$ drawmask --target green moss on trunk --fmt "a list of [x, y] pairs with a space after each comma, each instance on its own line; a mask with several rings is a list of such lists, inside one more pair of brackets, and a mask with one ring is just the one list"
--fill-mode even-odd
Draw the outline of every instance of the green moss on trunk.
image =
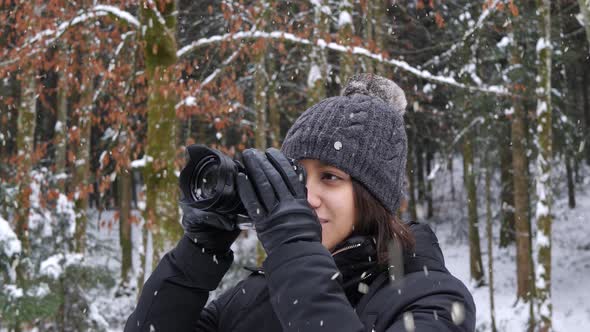
[[[177, 198], [177, 181], [175, 163], [176, 121], [175, 106], [177, 97], [171, 87], [174, 77], [173, 65], [178, 61], [176, 56], [177, 46], [175, 38], [176, 30], [175, 1], [156, 1], [155, 7], [141, 6], [142, 28], [145, 29], [142, 37], [145, 44], [144, 52], [149, 91], [147, 120], [148, 124], [146, 152], [148, 162], [144, 170], [144, 179], [146, 186], [146, 208], [144, 214], [147, 229], [153, 234], [153, 265], [157, 264], [165, 249], [167, 242], [176, 241], [182, 233], [182, 229], [179, 224]], [[152, 267], [145, 267], [151, 271]]]

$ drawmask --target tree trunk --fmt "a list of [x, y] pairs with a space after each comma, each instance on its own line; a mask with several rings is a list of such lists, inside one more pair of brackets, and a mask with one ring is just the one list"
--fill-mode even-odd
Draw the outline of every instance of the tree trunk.
[[[12, 152], [11, 146], [13, 146], [14, 142], [13, 137], [15, 112], [15, 108], [13, 106], [6, 103], [0, 103], [0, 160], [4, 161], [8, 160]], [[14, 97], [17, 95], [15, 87], [18, 82], [13, 79], [8, 79], [0, 81], [0, 97], [2, 100], [6, 100], [10, 97]], [[6, 178], [8, 169], [8, 165], [3, 163], [0, 167], [0, 178]]]
[[453, 164], [453, 160], [454, 154], [453, 156], [452, 150], [448, 158], [447, 169], [449, 172], [450, 176], [451, 192], [451, 196], [452, 200], [455, 200], [455, 190], [454, 181]]
[[[558, 131], [555, 135], [553, 145], [563, 147], [563, 160], [566, 170], [566, 177], [568, 193], [568, 206], [572, 209], [576, 207], [575, 193], [574, 168], [578, 154], [577, 152], [579, 143], [577, 138], [579, 125], [571, 124], [571, 127], [564, 121], [559, 121], [556, 123], [562, 123], [564, 126], [563, 130]], [[554, 78], [557, 85], [551, 88], [561, 90], [561, 98], [556, 99], [556, 106], [560, 109], [562, 113], [566, 114], [573, 119], [576, 117], [578, 111], [577, 96], [575, 89], [570, 89], [571, 85], [575, 85], [576, 78], [577, 74], [570, 76], [568, 72], [567, 60], [563, 57], [557, 60], [557, 65], [558, 69]], [[557, 5], [557, 12], [555, 16], [558, 22], [559, 30], [562, 35], [566, 33], [562, 8]], [[565, 43], [561, 43], [560, 49], [562, 54], [567, 53], [567, 47]], [[570, 80], [575, 82], [570, 84]]]
[[[13, 165], [7, 162], [14, 153], [15, 142], [17, 123], [19, 108], [16, 103], [10, 104], [0, 102], [0, 180], [7, 179], [15, 175], [12, 172], [14, 168]], [[19, 86], [21, 82], [17, 81], [14, 76], [0, 81], [0, 97], [7, 101], [8, 97], [18, 97]], [[7, 197], [0, 194], [0, 215], [8, 218], [10, 207], [14, 203]]]
[[575, 190], [574, 177], [573, 173], [572, 166], [573, 159], [571, 155], [571, 150], [566, 148], [565, 156], [564, 160], [566, 168], [567, 179], [568, 193], [568, 206], [572, 209], [576, 208]]
[[[567, 100], [572, 104], [574, 114], [576, 114], [576, 118], [585, 117], [585, 110], [584, 99], [586, 99], [586, 93], [583, 97], [580, 92], [584, 91], [586, 87], [582, 86], [583, 82], [583, 78], [589, 70], [584, 70], [584, 74], [580, 75], [577, 68], [580, 64], [578, 61], [570, 65], [566, 65], [566, 74], [568, 78], [564, 83], [570, 93]], [[582, 175], [579, 171], [580, 163], [583, 163], [586, 158], [586, 148], [580, 149], [582, 143], [585, 142], [585, 132], [590, 132], [585, 130], [586, 126], [584, 118], [583, 122], [579, 120], [576, 125], [576, 129], [573, 135], [574, 139], [574, 152], [573, 168], [575, 183], [580, 185], [582, 182]]]
[[267, 96], [267, 90], [268, 82], [265, 61], [266, 45], [266, 41], [261, 41], [264, 45], [258, 50], [256, 50], [257, 54], [254, 60], [256, 68], [254, 75], [255, 94], [254, 97], [254, 109], [256, 113], [256, 121], [255, 144], [256, 149], [263, 151], [266, 149], [267, 145]]
[[478, 225], [477, 202], [477, 190], [475, 181], [474, 166], [474, 154], [473, 150], [471, 129], [463, 136], [464, 173], [464, 184], [467, 197], [469, 228], [470, 254], [470, 274], [471, 278], [475, 283], [477, 287], [484, 285], [484, 275], [482, 263]]
[[510, 126], [506, 118], [502, 118], [498, 123], [501, 129], [499, 148], [501, 168], [501, 218], [500, 241], [500, 247], [506, 247], [515, 242], [514, 190], [512, 160], [512, 155], [510, 141]]
[[93, 186], [90, 177], [90, 166], [91, 162], [90, 158], [92, 117], [91, 111], [92, 107], [93, 79], [91, 71], [88, 69], [88, 65], [84, 59], [89, 58], [85, 50], [81, 50], [80, 60], [81, 64], [80, 77], [81, 75], [80, 93], [77, 112], [78, 118], [77, 126], [79, 135], [74, 166], [75, 167], [73, 181], [74, 195], [74, 199], [76, 211], [76, 226], [74, 238], [74, 247], [76, 252], [83, 253], [86, 248], [86, 231], [88, 218], [87, 214], [89, 205], [89, 193], [93, 191]]
[[590, 84], [589, 73], [589, 69], [585, 69], [583, 75], [583, 84], [579, 87], [582, 91], [582, 96], [584, 101], [583, 104], [584, 110], [583, 110], [585, 126], [585, 144], [586, 164], [590, 167], [590, 103], [588, 93], [588, 84]]
[[[373, 19], [374, 15], [373, 10], [374, 5], [371, 5], [371, 1], [365, 1], [361, 3], [361, 16], [362, 14], [361, 22], [363, 33], [362, 35], [365, 43], [366, 44], [374, 40], [374, 34]], [[373, 60], [367, 57], [363, 57], [362, 61], [364, 72], [369, 73], [374, 73]]]
[[132, 250], [131, 227], [131, 196], [132, 192], [131, 188], [133, 183], [131, 170], [126, 167], [121, 167], [121, 169], [117, 176], [118, 184], [118, 189], [119, 223], [119, 241], [121, 248], [121, 281], [120, 288], [126, 288], [130, 286], [132, 266]]
[[[353, 8], [348, 0], [345, 0], [340, 3], [339, 7], [340, 11], [338, 23], [339, 35], [339, 43], [342, 45], [349, 45], [353, 36], [353, 27], [354, 27], [352, 18]], [[339, 81], [341, 87], [344, 87], [349, 78], [354, 74], [354, 56], [350, 53], [340, 53], [340, 64]]]
[[277, 83], [277, 77], [279, 72], [277, 59], [274, 58], [280, 56], [277, 52], [271, 52], [272, 56], [267, 61], [268, 72], [270, 79], [268, 86], [268, 98], [267, 102], [268, 108], [269, 132], [270, 136], [271, 146], [280, 149], [282, 135], [281, 137], [280, 118], [280, 110], [279, 93]]
[[[267, 67], [267, 61], [266, 57], [268, 48], [268, 42], [260, 40], [260, 48], [255, 50], [254, 62], [256, 66], [254, 77], [255, 90], [254, 99], [254, 107], [256, 114], [255, 148], [261, 151], [265, 151], [268, 146], [267, 138], [270, 113], [267, 110], [269, 99], [269, 84], [271, 83], [269, 79], [269, 74], [266, 69]], [[262, 15], [263, 19], [262, 26], [264, 29], [266, 23], [270, 20], [272, 5], [271, 0], [266, 0], [262, 2], [264, 8]], [[262, 266], [263, 261], [266, 259], [266, 253], [260, 242], [257, 242], [256, 255], [256, 259], [258, 266]], [[273, 120], [277, 121], [278, 110], [274, 116]]]
[[414, 138], [415, 137], [414, 130], [414, 126], [410, 126], [408, 129], [408, 144], [406, 174], [408, 181], [408, 189], [409, 203], [408, 208], [410, 217], [412, 221], [417, 221], [416, 201], [415, 192], [415, 179], [414, 172], [415, 174], [414, 156], [413, 151], [415, 143]]
[[537, 10], [541, 35], [537, 44], [538, 62], [538, 75], [539, 79], [537, 88], [538, 94], [536, 116], [537, 114], [539, 132], [537, 134], [537, 142], [539, 149], [537, 161], [538, 174], [536, 191], [538, 199], [535, 216], [537, 227], [535, 250], [537, 254], [536, 289], [535, 293], [538, 319], [538, 331], [545, 332], [552, 330], [551, 273], [552, 269], [551, 258], [551, 247], [552, 237], [551, 233], [552, 221], [552, 196], [551, 165], [553, 157], [552, 144], [553, 138], [552, 134], [551, 73], [552, 60], [551, 37], [551, 5], [549, 0], [537, 0]]
[[[16, 230], [16, 234], [22, 245], [22, 256], [26, 258], [29, 254], [30, 246], [28, 235], [28, 223], [30, 207], [31, 181], [31, 172], [33, 165], [34, 143], [34, 137], [36, 124], [37, 108], [37, 98], [36, 94], [37, 84], [37, 75], [33, 65], [31, 65], [22, 72], [20, 81], [22, 85], [20, 103], [18, 111], [16, 144], [17, 150], [17, 181], [19, 185], [19, 189], [17, 199], [18, 206], [15, 210]], [[17, 285], [22, 286], [26, 279], [26, 272], [24, 266], [20, 265], [16, 268], [17, 276]]]
[[[512, 104], [514, 108], [511, 125], [512, 153], [514, 192], [514, 210], [516, 238], [517, 274], [517, 298], [522, 299], [528, 302], [532, 293], [532, 266], [530, 237], [531, 229], [529, 214], [529, 200], [528, 191], [529, 187], [528, 166], [528, 158], [526, 152], [526, 113], [523, 102], [517, 99], [513, 99]], [[519, 66], [523, 63], [520, 56], [521, 48], [516, 44], [511, 50], [511, 58], [510, 63], [514, 66]]]
[[416, 137], [414, 142], [415, 142], [414, 150], [415, 154], [416, 162], [415, 172], [416, 170], [417, 185], [418, 197], [417, 202], [423, 203], [425, 199], [425, 191], [426, 191], [424, 171], [424, 163], [422, 150], [423, 146], [423, 141]]
[[433, 213], [432, 180], [428, 178], [432, 170], [433, 154], [430, 144], [432, 143], [428, 142], [426, 148], [426, 172], [427, 176], [426, 183], [426, 191], [427, 213], [427, 218], [433, 218]]
[[[56, 183], [57, 189], [62, 193], [66, 194], [66, 183], [67, 171], [66, 167], [67, 149], [67, 126], [68, 104], [68, 81], [66, 69], [64, 68], [59, 72], [58, 85], [57, 117], [55, 127], [55, 162], [56, 168], [55, 173], [57, 178]], [[62, 50], [66, 51], [63, 47]]]
[[[175, 109], [176, 97], [172, 87], [175, 79], [173, 67], [177, 60], [176, 53], [177, 47], [175, 38], [176, 30], [176, 11], [175, 2], [160, 0], [154, 5], [146, 4], [140, 7], [140, 14], [145, 30], [142, 37], [145, 44], [144, 53], [148, 86], [147, 125], [147, 141], [145, 151], [147, 161], [144, 170], [144, 178], [146, 190], [146, 208], [144, 212], [145, 227], [148, 233], [143, 234], [146, 241], [150, 239], [154, 250], [150, 253], [149, 245], [145, 245], [146, 254], [143, 258], [145, 271], [139, 275], [149, 274], [162, 256], [167, 246], [178, 239], [182, 233], [182, 229], [179, 224], [177, 198], [177, 178], [175, 174], [176, 169], [175, 165], [176, 119]], [[144, 283], [140, 276], [139, 288]]]
[[[375, 47], [377, 52], [381, 54], [385, 52], [387, 36], [385, 31], [386, 25], [385, 18], [386, 20], [386, 11], [385, 4], [390, 2], [382, 1], [369, 1], [369, 6], [373, 6], [372, 12], [374, 13], [374, 17], [375, 21], [373, 27]], [[380, 61], [375, 61], [374, 68], [375, 66], [375, 73], [382, 76], [390, 77], [392, 75], [387, 75], [384, 63]]]
[[[493, 240], [492, 217], [491, 203], [492, 197], [490, 188], [491, 184], [492, 172], [488, 153], [486, 153], [484, 158], [485, 176], [485, 185], [486, 207], [486, 226], [487, 240], [488, 262], [488, 277], [489, 285], [490, 307], [491, 331], [496, 332], [497, 330], [495, 320], [494, 282], [493, 265]], [[492, 148], [489, 145], [488, 148]]]
[[578, 0], [578, 2], [580, 9], [580, 13], [582, 16], [584, 22], [584, 26], [586, 33], [586, 37], [588, 41], [589, 46], [590, 44], [590, 0]]
[[[324, 49], [316, 45], [312, 46], [310, 58], [310, 69], [308, 75], [307, 85], [308, 91], [308, 106], [315, 104], [326, 97], [326, 80], [329, 76], [328, 71], [327, 55]], [[329, 8], [326, 0], [313, 1], [314, 19], [314, 36], [318, 39], [323, 39], [329, 34], [329, 17], [325, 11], [328, 7]]]

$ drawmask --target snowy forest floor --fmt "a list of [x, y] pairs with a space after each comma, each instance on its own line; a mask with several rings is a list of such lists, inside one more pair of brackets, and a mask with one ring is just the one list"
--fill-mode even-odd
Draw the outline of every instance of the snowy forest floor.
[[[554, 331], [586, 331], [590, 325], [590, 286], [587, 277], [590, 273], [590, 225], [584, 217], [590, 215], [590, 172], [584, 168], [586, 178], [583, 184], [578, 184], [576, 192], [577, 207], [573, 209], [568, 208], [567, 191], [559, 186], [565, 182], [561, 170], [555, 171], [556, 197], [553, 211], [554, 219], [553, 227], [552, 276], [553, 319]], [[488, 286], [475, 288], [469, 278], [469, 252], [467, 232], [466, 205], [460, 166], [453, 170], [455, 194], [451, 194], [450, 173], [446, 170], [440, 170], [433, 179], [434, 217], [429, 219], [423, 218], [424, 210], [419, 208], [419, 221], [429, 223], [437, 235], [449, 269], [452, 273], [466, 284], [473, 294], [477, 309], [477, 331], [490, 331], [490, 299]], [[494, 215], [493, 232], [494, 288], [496, 325], [499, 331], [524, 331], [528, 314], [528, 307], [516, 303], [516, 274], [515, 247], [499, 248], [498, 201], [494, 201], [491, 206]], [[90, 313], [97, 322], [109, 331], [120, 331], [136, 302], [135, 294], [115, 297], [116, 287], [96, 294]], [[113, 211], [102, 212], [100, 223], [95, 212], [92, 222], [96, 239], [104, 249], [87, 259], [103, 265], [118, 277], [120, 265], [117, 223], [111, 223], [113, 227], [106, 227], [113, 216]], [[212, 298], [247, 275], [241, 265], [253, 263], [253, 257], [249, 254], [254, 252], [256, 235], [249, 231], [246, 238], [240, 238], [235, 245], [236, 262]], [[488, 270], [487, 237], [485, 231], [485, 210], [483, 189], [478, 194], [480, 236], [483, 262], [487, 284]], [[495, 183], [492, 195], [498, 197], [498, 178]], [[483, 177], [479, 183], [478, 188], [483, 188]], [[460, 159], [453, 164], [461, 166]], [[138, 234], [138, 229], [134, 228], [133, 233]]]
[[[590, 225], [587, 218], [590, 214], [590, 183], [587, 178], [585, 183], [577, 188], [576, 195], [577, 206], [574, 210], [568, 207], [567, 191], [563, 190], [563, 194], [556, 198], [553, 210], [552, 247], [552, 278], [553, 326], [555, 331], [579, 332], [587, 331], [590, 324], [590, 284], [587, 279], [590, 273]], [[439, 207], [440, 211], [446, 211], [447, 216], [440, 216], [428, 221], [437, 235], [449, 270], [467, 285], [473, 295], [477, 310], [477, 331], [491, 331], [490, 295], [488, 286], [477, 288], [470, 282], [468, 234], [461, 230], [467, 222], [465, 203], [461, 203], [462, 199], [449, 202], [446, 208]], [[525, 331], [524, 327], [528, 318], [528, 307], [516, 303], [516, 250], [514, 245], [504, 248], [499, 248], [499, 225], [496, 218], [493, 225], [493, 259], [495, 315], [497, 331]], [[487, 236], [485, 232], [485, 210], [481, 201], [479, 211], [479, 224], [483, 265], [488, 285], [488, 261]], [[478, 198], [483, 200], [483, 191]], [[496, 214], [498, 210], [497, 206], [492, 213]]]

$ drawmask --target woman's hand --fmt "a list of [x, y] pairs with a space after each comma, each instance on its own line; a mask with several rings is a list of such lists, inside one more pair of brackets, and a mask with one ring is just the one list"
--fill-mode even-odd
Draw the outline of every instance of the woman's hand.
[[216, 213], [203, 211], [181, 203], [183, 212], [182, 225], [185, 231], [185, 235], [200, 247], [212, 253], [220, 255], [225, 254], [229, 251], [231, 245], [240, 233], [235, 221], [235, 217], [224, 216]]
[[254, 224], [259, 239], [268, 254], [283, 244], [299, 241], [314, 241], [321, 242], [321, 226], [314, 211], [307, 202], [305, 185], [300, 178], [289, 161], [280, 151], [274, 148], [269, 148], [264, 154], [254, 149], [248, 149], [243, 152], [243, 159], [248, 175], [239, 174], [237, 179], [239, 195]]

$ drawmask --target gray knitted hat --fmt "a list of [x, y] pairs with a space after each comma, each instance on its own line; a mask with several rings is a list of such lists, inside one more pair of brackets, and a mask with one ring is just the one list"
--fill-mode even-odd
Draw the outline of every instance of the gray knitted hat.
[[353, 178], [361, 183], [375, 196], [390, 213], [395, 214], [400, 204], [402, 196], [407, 152], [407, 139], [403, 116], [407, 103], [403, 90], [391, 80], [372, 74], [362, 74], [351, 77], [340, 96], [325, 99], [306, 110], [296, 121], [288, 132], [282, 146], [282, 151], [286, 156], [296, 159], [316, 159], [345, 171]]

